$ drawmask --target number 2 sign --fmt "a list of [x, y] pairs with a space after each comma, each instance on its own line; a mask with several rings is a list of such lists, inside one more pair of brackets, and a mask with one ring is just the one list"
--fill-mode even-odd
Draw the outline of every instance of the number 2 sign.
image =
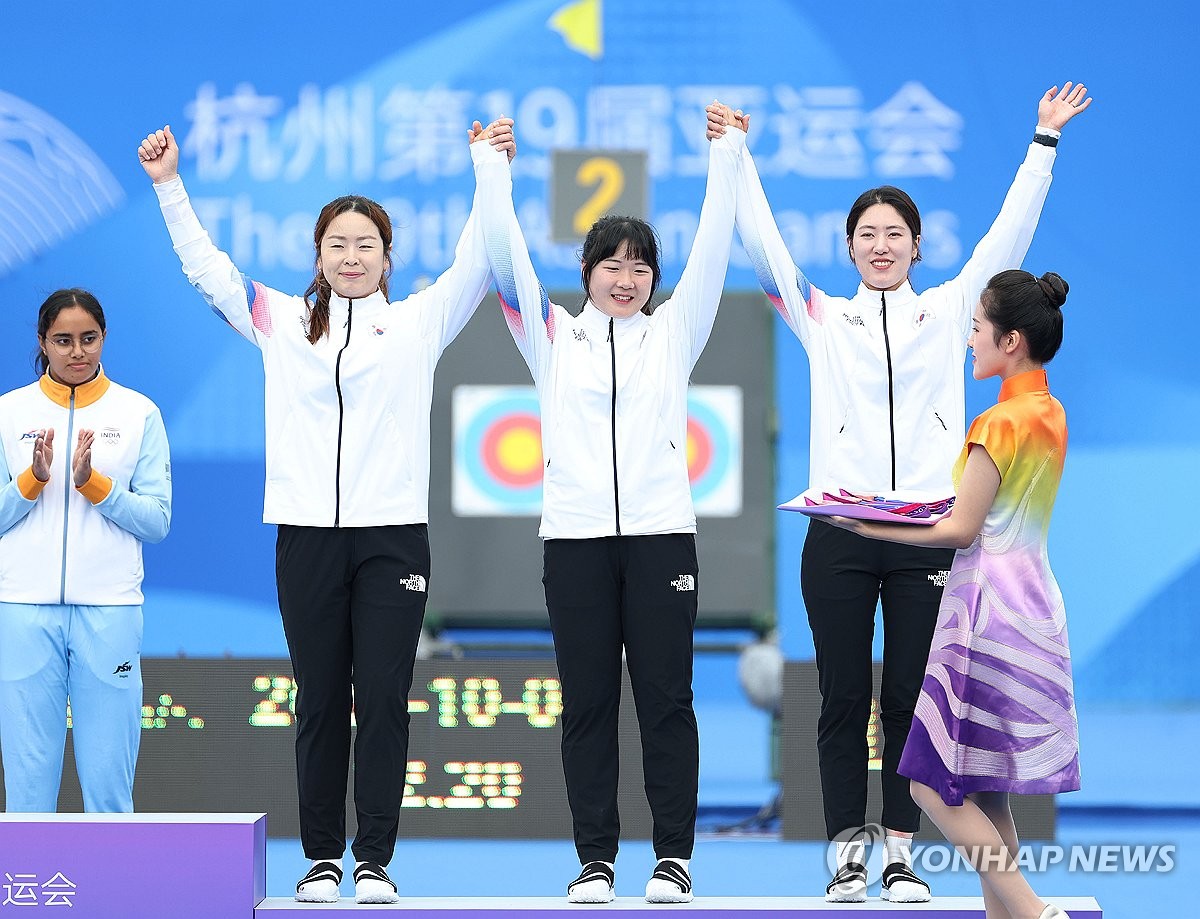
[[581, 241], [596, 220], [607, 213], [648, 218], [648, 199], [647, 154], [643, 151], [589, 149], [585, 150], [561, 150], [552, 152], [550, 209], [551, 217], [551, 240], [557, 243], [572, 243]]

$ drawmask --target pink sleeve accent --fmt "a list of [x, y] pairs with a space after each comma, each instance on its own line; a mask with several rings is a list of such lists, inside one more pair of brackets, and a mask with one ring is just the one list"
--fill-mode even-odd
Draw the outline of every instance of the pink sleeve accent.
[[253, 290], [253, 297], [250, 303], [250, 310], [252, 322], [255, 328], [266, 337], [270, 337], [273, 333], [273, 326], [266, 287], [256, 281], [251, 281], [250, 285]]

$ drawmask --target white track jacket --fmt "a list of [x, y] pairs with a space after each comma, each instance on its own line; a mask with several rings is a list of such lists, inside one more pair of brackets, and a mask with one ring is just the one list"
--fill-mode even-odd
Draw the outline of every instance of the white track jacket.
[[[73, 388], [57, 383], [45, 375], [37, 382], [0, 396], [0, 603], [112, 606], [142, 605], [142, 543], [162, 541], [170, 527], [172, 499], [168, 445], [161, 416], [155, 404], [141, 394], [111, 382], [102, 371], [96, 379]], [[71, 465], [78, 430], [93, 429], [92, 477], [79, 488], [74, 488]], [[38, 430], [55, 429], [51, 478], [40, 484], [29, 467]]]
[[[453, 263], [431, 286], [390, 304], [381, 292], [353, 301], [331, 295], [329, 334], [313, 345], [306, 338], [309, 304], [301, 297], [274, 290], [241, 274], [226, 254], [217, 249], [195, 215], [180, 178], [154, 185], [174, 247], [187, 277], [218, 315], [261, 350], [265, 375], [266, 472], [263, 522], [316, 527], [357, 527], [425, 523], [428, 519], [430, 415], [435, 367], [442, 353], [464, 326], [487, 292], [491, 276], [476, 212], [479, 195], [456, 247]], [[471, 155], [477, 160], [484, 144], [474, 144]]]
[[502, 308], [515, 341], [532, 374], [540, 400], [544, 478], [543, 513], [540, 534], [543, 538], [578, 538], [696, 532], [696, 519], [690, 491], [686, 452], [687, 390], [690, 374], [709, 337], [722, 292], [732, 238], [739, 155], [745, 140], [744, 132], [731, 127], [724, 138], [711, 142], [706, 194], [692, 251], [673, 295], [649, 316], [639, 313], [624, 319], [612, 319], [587, 302], [578, 317], [548, 300], [534, 270], [512, 206], [510, 170], [502, 153], [488, 156], [488, 168], [498, 172], [497, 180], [485, 182], [485, 200], [480, 212]]
[[907, 282], [894, 292], [874, 291], [861, 284], [853, 299], [829, 296], [811, 284], [791, 258], [772, 215], [749, 151], [742, 152], [736, 226], [761, 284], [781, 317], [805, 346], [811, 369], [810, 494], [844, 489], [905, 500], [937, 500], [954, 494], [951, 470], [964, 438], [964, 359], [974, 308], [989, 278], [1002, 270], [1019, 267], [1031, 242], [1050, 183], [1056, 149], [1032, 142], [996, 219], [956, 278], [917, 295]]

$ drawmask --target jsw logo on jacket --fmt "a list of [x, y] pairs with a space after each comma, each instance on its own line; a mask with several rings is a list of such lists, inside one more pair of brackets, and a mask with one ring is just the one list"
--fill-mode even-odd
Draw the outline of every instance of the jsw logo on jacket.
[[[157, 407], [146, 396], [113, 383], [102, 373], [95, 379], [72, 389], [43, 376], [40, 381], [0, 396], [0, 448], [10, 482], [0, 501], [0, 602], [39, 604], [134, 605], [142, 604], [142, 542], [159, 542], [169, 530], [171, 514], [170, 464], [165, 430]], [[29, 473], [36, 431], [49, 428], [56, 430], [50, 479], [43, 487]], [[73, 482], [71, 464], [78, 430], [95, 430], [92, 451], [93, 477], [77, 490]], [[31, 487], [32, 496], [22, 493], [22, 486]]]

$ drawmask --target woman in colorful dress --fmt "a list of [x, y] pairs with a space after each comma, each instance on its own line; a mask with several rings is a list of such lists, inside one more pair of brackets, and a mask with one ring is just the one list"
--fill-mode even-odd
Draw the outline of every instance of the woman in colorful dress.
[[999, 402], [974, 420], [953, 471], [957, 498], [952, 512], [930, 527], [832, 518], [833, 523], [869, 538], [914, 545], [957, 549], [942, 600], [927, 667], [898, 772], [911, 779], [912, 798], [979, 871], [988, 919], [1062, 919], [1068, 914], [1039, 900], [1017, 866], [1019, 844], [1008, 800], [1009, 794], [1051, 794], [1079, 789], [1077, 724], [1063, 599], [1049, 565], [1046, 547], [1050, 518], [1065, 459], [1067, 432], [1063, 407], [1049, 392], [1045, 367], [1060, 347], [1067, 282], [1052, 272], [1037, 278], [1023, 270], [1008, 270], [992, 278], [976, 306], [970, 340], [974, 378], [1001, 377]]

